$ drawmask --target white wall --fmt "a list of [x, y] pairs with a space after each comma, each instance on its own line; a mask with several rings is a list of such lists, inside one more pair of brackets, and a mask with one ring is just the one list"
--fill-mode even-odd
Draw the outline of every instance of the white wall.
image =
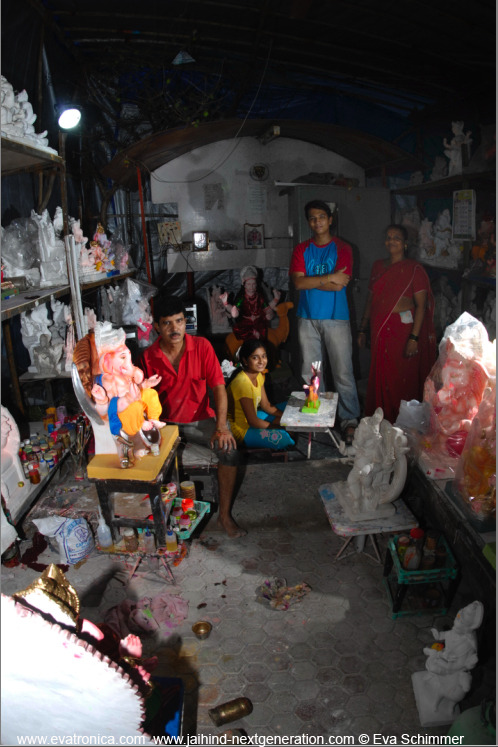
[[[264, 147], [253, 136], [223, 141], [199, 148], [168, 163], [156, 170], [151, 177], [152, 202], [157, 203], [177, 203], [183, 242], [191, 241], [193, 229], [209, 231], [210, 248], [215, 251], [214, 242], [220, 240], [244, 249], [244, 223], [264, 224], [265, 248], [290, 248], [294, 245], [289, 224], [287, 195], [279, 196], [282, 187], [276, 187], [274, 181], [289, 182], [310, 173], [330, 173], [358, 179], [361, 187], [365, 184], [364, 170], [354, 163], [321, 147], [289, 138], [278, 138]], [[260, 163], [267, 164], [269, 177], [260, 183], [250, 177], [251, 165]]]

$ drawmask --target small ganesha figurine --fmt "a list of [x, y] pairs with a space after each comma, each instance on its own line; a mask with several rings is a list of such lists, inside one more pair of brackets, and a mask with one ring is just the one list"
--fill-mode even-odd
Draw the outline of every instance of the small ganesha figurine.
[[312, 362], [310, 383], [303, 386], [306, 392], [305, 404], [301, 412], [310, 413], [317, 413], [320, 406], [320, 401], [318, 397], [318, 393], [320, 382], [319, 374], [321, 367], [321, 361]]

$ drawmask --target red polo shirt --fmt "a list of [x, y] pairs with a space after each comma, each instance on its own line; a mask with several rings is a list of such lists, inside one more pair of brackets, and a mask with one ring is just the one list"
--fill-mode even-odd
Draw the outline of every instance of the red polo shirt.
[[189, 423], [214, 417], [215, 413], [209, 404], [208, 389], [225, 383], [221, 368], [211, 343], [205, 338], [186, 334], [184, 339], [186, 344], [177, 373], [160, 347], [160, 337], [143, 352], [139, 364], [148, 379], [155, 374], [162, 376], [162, 380], [156, 388], [162, 405], [161, 420], [179, 423]]

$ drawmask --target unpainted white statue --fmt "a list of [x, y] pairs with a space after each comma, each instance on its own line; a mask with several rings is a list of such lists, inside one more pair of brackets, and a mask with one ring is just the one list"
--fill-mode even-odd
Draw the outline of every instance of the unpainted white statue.
[[56, 154], [54, 149], [48, 147], [47, 131], [36, 134], [34, 126], [37, 116], [33, 111], [33, 107], [29, 101], [27, 92], [24, 90], [17, 94], [15, 94], [12, 86], [3, 75], [1, 78], [1, 130], [3, 135], [19, 140], [26, 140], [31, 145], [44, 148]]
[[41, 334], [38, 345], [33, 348], [33, 364], [37, 373], [49, 376], [59, 374], [62, 354], [64, 346], [64, 342], [54, 343], [50, 334]]
[[406, 454], [409, 449], [407, 438], [402, 429], [392, 425], [385, 420], [382, 408], [377, 408], [372, 416], [362, 418], [355, 432], [353, 447], [355, 454], [353, 466], [346, 482], [334, 483], [331, 488], [351, 520], [366, 520], [392, 516], [395, 512], [395, 508], [392, 504], [399, 496], [404, 488], [407, 472]]
[[425, 218], [421, 221], [418, 240], [419, 254], [420, 259], [424, 260], [433, 257], [435, 253], [435, 246], [433, 234], [432, 222], [429, 219]]
[[436, 156], [434, 162], [433, 168], [430, 177], [430, 181], [436, 181], [445, 178], [448, 174], [448, 166], [446, 161], [443, 156]]
[[439, 631], [434, 628], [430, 630], [436, 643], [423, 649], [423, 653], [427, 656], [425, 672], [417, 672], [411, 676], [422, 726], [451, 723], [458, 714], [458, 703], [470, 689], [472, 680], [470, 672], [478, 662], [476, 630], [481, 626], [484, 612], [483, 604], [477, 600], [458, 611], [452, 629], [448, 631]]
[[448, 170], [448, 175], [451, 176], [457, 174], [461, 174], [463, 169], [462, 160], [462, 146], [467, 148], [468, 157], [470, 154], [470, 146], [472, 142], [472, 131], [463, 132], [464, 126], [464, 121], [453, 121], [451, 125], [452, 131], [454, 135], [450, 142], [444, 137], [443, 144], [445, 149], [443, 154], [449, 159]]
[[66, 325], [65, 316], [66, 318], [65, 304], [59, 300], [51, 298], [52, 319], [53, 321], [51, 328], [51, 333], [52, 341], [55, 345], [60, 343], [64, 346], [66, 338]]
[[39, 343], [42, 334], [50, 334], [49, 328], [52, 323], [48, 317], [48, 309], [45, 304], [41, 304], [30, 311], [21, 313], [21, 334], [23, 343], [30, 355], [31, 365], [27, 368], [30, 373], [36, 373], [37, 371], [34, 355], [34, 349]]

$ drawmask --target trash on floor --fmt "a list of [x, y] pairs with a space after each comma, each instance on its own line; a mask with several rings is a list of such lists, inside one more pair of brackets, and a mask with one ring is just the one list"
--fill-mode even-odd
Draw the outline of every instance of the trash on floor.
[[108, 610], [105, 616], [105, 622], [118, 633], [123, 638], [130, 632], [142, 634], [160, 632], [167, 633], [173, 628], [181, 624], [188, 614], [188, 603], [180, 597], [165, 593], [152, 597], [145, 597], [136, 602], [130, 599], [125, 599], [118, 605]]
[[301, 600], [311, 589], [307, 583], [303, 582], [293, 587], [287, 587], [285, 579], [274, 578], [265, 580], [262, 585], [258, 587], [256, 601], [260, 603], [271, 607], [275, 609], [286, 610], [293, 604]]

